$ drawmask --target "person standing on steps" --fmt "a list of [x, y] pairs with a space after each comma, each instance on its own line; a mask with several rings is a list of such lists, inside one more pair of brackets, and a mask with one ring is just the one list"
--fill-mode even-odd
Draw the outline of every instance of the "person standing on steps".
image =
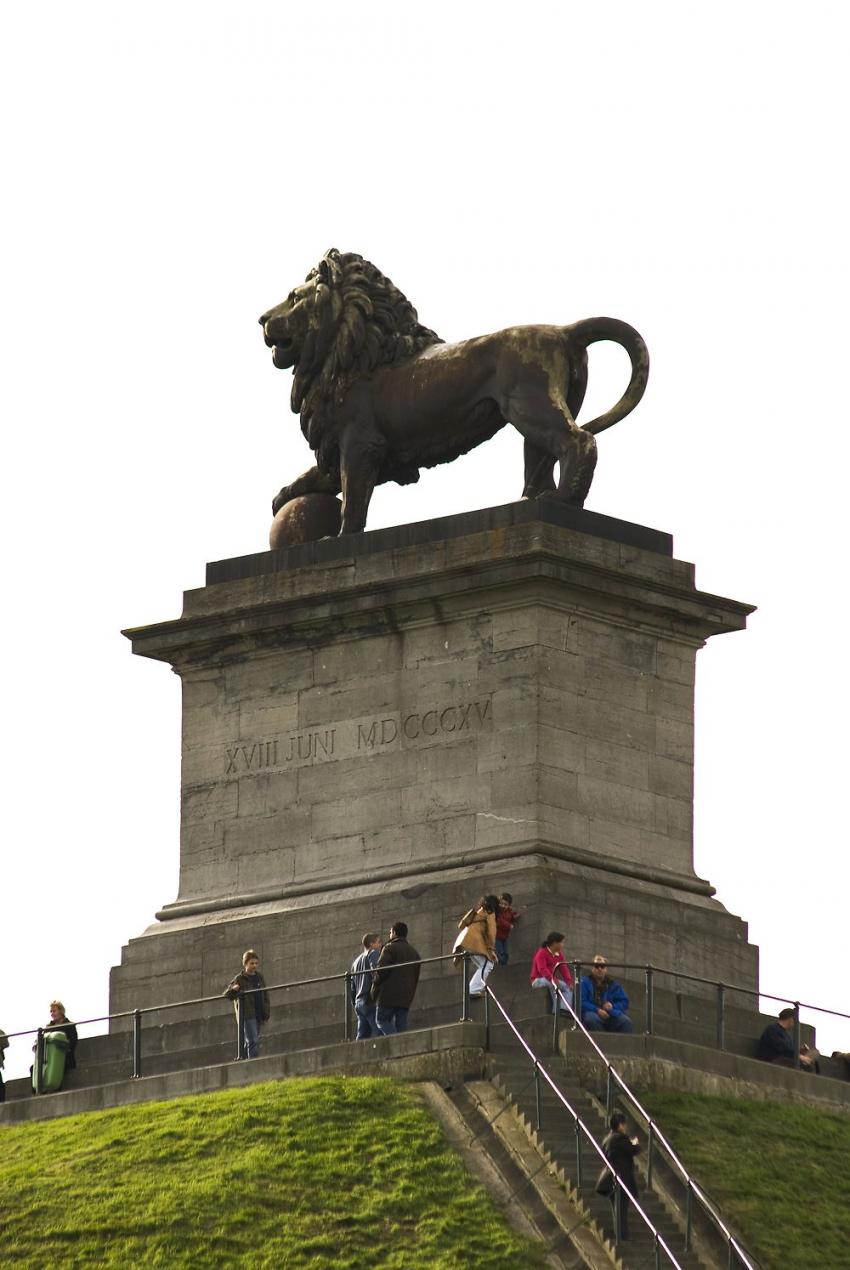
[[616, 1111], [610, 1118], [610, 1131], [602, 1143], [603, 1151], [613, 1170], [622, 1183], [621, 1187], [613, 1187], [610, 1196], [616, 1225], [617, 1209], [617, 1192], [619, 1192], [619, 1230], [615, 1233], [618, 1240], [628, 1239], [628, 1211], [631, 1197], [637, 1197], [638, 1192], [634, 1161], [635, 1157], [641, 1150], [637, 1136], [630, 1136], [625, 1115]]
[[390, 927], [390, 939], [382, 948], [374, 975], [370, 996], [376, 1007], [376, 1022], [378, 1034], [385, 1036], [407, 1031], [408, 1015], [418, 984], [420, 971], [420, 953], [407, 941], [408, 927], [404, 921], [397, 921]]
[[608, 976], [608, 963], [604, 956], [598, 954], [593, 957], [590, 976], [582, 976], [580, 1010], [582, 1022], [587, 1030], [626, 1033], [633, 1033], [633, 1024], [628, 1015], [629, 999], [621, 985]]
[[242, 955], [243, 969], [229, 984], [223, 995], [234, 1002], [238, 1014], [238, 998], [243, 996], [243, 1020], [242, 1057], [249, 1059], [260, 1057], [260, 1032], [262, 1024], [270, 1019], [270, 1006], [264, 980], [259, 971], [259, 957], [255, 950], [249, 949]]
[[554, 931], [548, 934], [536, 952], [532, 962], [530, 978], [532, 988], [545, 988], [550, 992], [553, 1011], [558, 997], [564, 1006], [571, 1007], [573, 1002], [573, 979], [563, 949], [565, 936], [562, 932]]
[[496, 963], [496, 936], [499, 901], [495, 895], [486, 895], [458, 921], [459, 934], [453, 948], [456, 966], [464, 964], [462, 954], [468, 953], [475, 969], [469, 984], [469, 996], [474, 997], [483, 996], [487, 980]]
[[495, 945], [497, 958], [500, 965], [507, 965], [509, 960], [507, 942], [513, 928], [522, 914], [513, 908], [513, 896], [509, 893], [501, 893], [498, 898], [498, 910], [496, 914], [496, 936]]
[[380, 934], [368, 933], [362, 937], [362, 950], [351, 966], [350, 995], [357, 1018], [357, 1027], [356, 1040], [363, 1040], [378, 1034], [376, 1020], [376, 1009], [369, 996], [373, 980], [372, 972], [377, 966], [380, 953], [381, 941]]

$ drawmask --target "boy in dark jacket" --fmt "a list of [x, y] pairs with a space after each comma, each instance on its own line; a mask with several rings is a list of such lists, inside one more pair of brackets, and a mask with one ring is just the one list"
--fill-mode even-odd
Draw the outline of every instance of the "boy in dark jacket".
[[243, 996], [243, 1023], [242, 1058], [255, 1058], [259, 1056], [261, 1023], [268, 1021], [270, 1014], [269, 998], [262, 975], [259, 972], [259, 959], [255, 950], [249, 949], [243, 955], [243, 970], [228, 986], [223, 995], [237, 1004], [238, 1015], [238, 997]]
[[[418, 985], [420, 969], [420, 954], [407, 940], [408, 928], [406, 923], [399, 921], [391, 926], [389, 942], [382, 948], [375, 973], [371, 996], [376, 1005], [376, 1030], [382, 1035], [390, 1035], [407, 1030], [408, 1012]], [[405, 965], [412, 962], [417, 964]]]
[[628, 1210], [631, 1196], [636, 1198], [638, 1191], [634, 1162], [634, 1158], [641, 1150], [637, 1137], [628, 1135], [626, 1116], [621, 1113], [613, 1113], [610, 1122], [610, 1132], [603, 1141], [603, 1150], [613, 1170], [623, 1185], [611, 1191], [611, 1200], [616, 1220], [618, 1203], [620, 1220], [617, 1238], [621, 1240], [628, 1238]]

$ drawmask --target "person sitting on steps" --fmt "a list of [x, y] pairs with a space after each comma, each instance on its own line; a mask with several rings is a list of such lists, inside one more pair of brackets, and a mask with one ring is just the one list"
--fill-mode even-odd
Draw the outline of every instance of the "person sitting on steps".
[[633, 1033], [633, 1025], [628, 1015], [629, 999], [621, 985], [608, 976], [608, 963], [604, 956], [598, 954], [593, 958], [590, 975], [581, 977], [581, 1018], [586, 1030], [626, 1033]]
[[573, 1005], [573, 979], [563, 949], [565, 935], [558, 931], [551, 931], [545, 938], [540, 947], [536, 950], [532, 963], [530, 977], [532, 988], [547, 988], [551, 998], [551, 1010], [553, 1010], [558, 999], [566, 1008]]

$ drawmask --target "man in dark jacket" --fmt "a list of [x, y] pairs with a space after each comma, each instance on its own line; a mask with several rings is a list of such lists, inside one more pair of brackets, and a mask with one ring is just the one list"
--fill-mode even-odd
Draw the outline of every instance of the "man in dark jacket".
[[580, 1007], [582, 1022], [589, 1031], [633, 1033], [633, 1024], [628, 1015], [629, 999], [621, 985], [608, 976], [607, 959], [598, 953], [592, 960], [590, 976], [582, 976], [580, 990]]
[[[758, 1042], [756, 1054], [758, 1059], [784, 1066], [794, 1066], [794, 1047], [793, 1034], [795, 1015], [794, 1009], [788, 1007], [779, 1012], [778, 1020], [768, 1025], [764, 1030]], [[803, 1070], [818, 1071], [816, 1057], [806, 1046], [802, 1046], [800, 1053], [800, 1065]]]
[[243, 953], [243, 971], [228, 985], [224, 995], [236, 1004], [238, 1014], [238, 1000], [241, 995], [243, 1002], [243, 1023], [242, 1058], [257, 1058], [259, 1054], [261, 1025], [270, 1018], [269, 998], [263, 977], [259, 972], [259, 959], [257, 954], [252, 948]]
[[376, 1030], [383, 1035], [390, 1035], [407, 1030], [408, 1012], [418, 985], [420, 969], [420, 954], [407, 940], [408, 928], [406, 923], [399, 921], [391, 926], [389, 942], [382, 948], [375, 972], [372, 997], [376, 1005]]
[[629, 1136], [626, 1117], [621, 1113], [613, 1113], [610, 1122], [610, 1132], [603, 1142], [603, 1150], [613, 1170], [623, 1185], [614, 1189], [610, 1195], [616, 1221], [617, 1209], [619, 1204], [619, 1229], [617, 1233], [617, 1240], [628, 1239], [628, 1210], [630, 1203], [630, 1197], [636, 1197], [638, 1192], [634, 1161], [634, 1157], [641, 1151], [637, 1136]]

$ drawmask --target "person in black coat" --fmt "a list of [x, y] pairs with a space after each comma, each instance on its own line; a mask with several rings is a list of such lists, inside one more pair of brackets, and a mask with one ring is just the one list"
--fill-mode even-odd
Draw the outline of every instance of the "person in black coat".
[[389, 942], [383, 946], [374, 975], [370, 998], [376, 1005], [376, 1028], [380, 1035], [390, 1035], [407, 1030], [408, 1012], [418, 985], [420, 969], [419, 963], [421, 954], [407, 941], [408, 928], [406, 923], [399, 921], [391, 926]]
[[636, 1136], [629, 1136], [626, 1117], [618, 1112], [612, 1115], [610, 1122], [610, 1132], [603, 1142], [603, 1150], [614, 1172], [620, 1180], [623, 1186], [612, 1189], [611, 1200], [616, 1222], [617, 1206], [617, 1193], [619, 1190], [620, 1222], [616, 1237], [620, 1240], [628, 1239], [628, 1210], [631, 1196], [636, 1197], [638, 1191], [634, 1159], [641, 1149]]

